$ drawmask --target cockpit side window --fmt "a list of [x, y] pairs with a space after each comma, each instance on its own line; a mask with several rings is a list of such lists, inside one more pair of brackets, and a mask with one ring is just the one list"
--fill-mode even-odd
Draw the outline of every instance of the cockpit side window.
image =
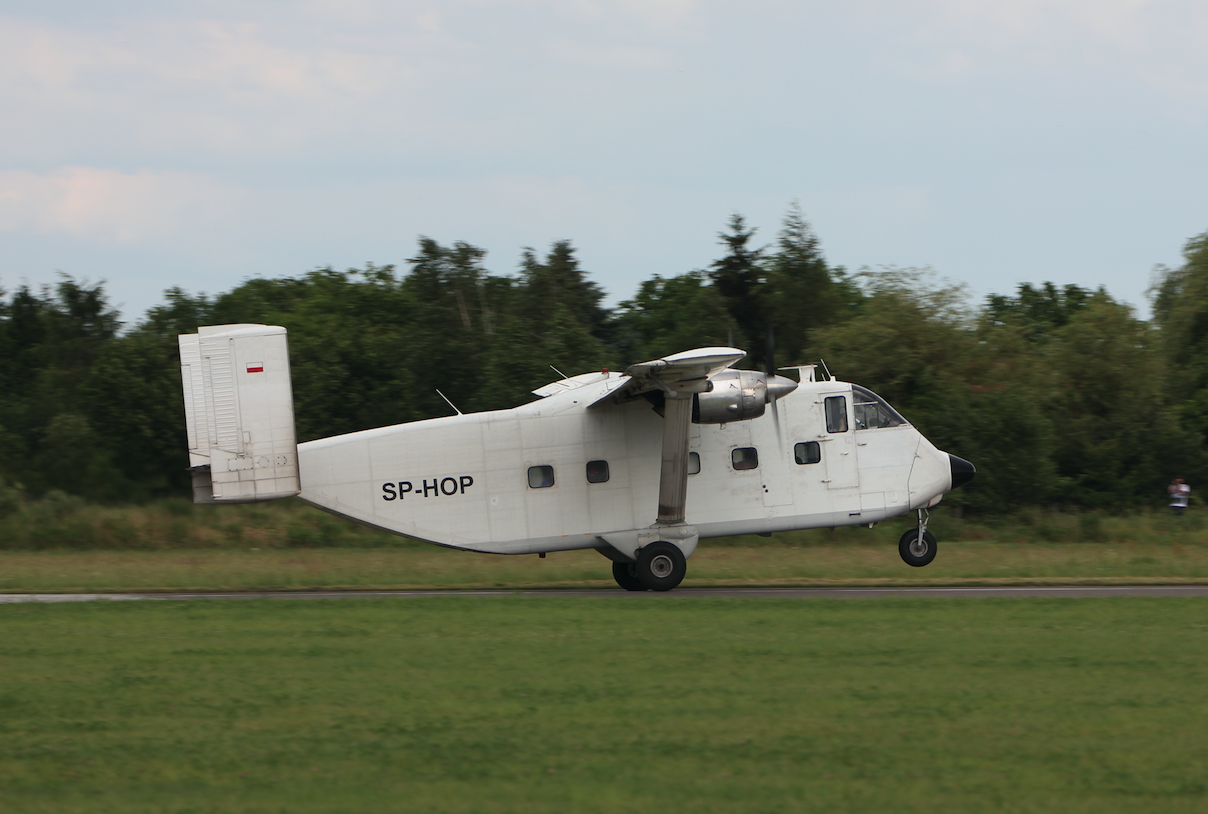
[[906, 420], [885, 401], [870, 390], [853, 384], [852, 395], [856, 430], [884, 428], [899, 426], [907, 424]]
[[828, 433], [840, 433], [848, 431], [846, 400], [845, 396], [834, 396], [826, 398], [824, 403], [827, 428]]

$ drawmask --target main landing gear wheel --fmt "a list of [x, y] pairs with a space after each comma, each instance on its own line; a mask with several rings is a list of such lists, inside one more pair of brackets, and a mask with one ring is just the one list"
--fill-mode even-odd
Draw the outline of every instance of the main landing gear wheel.
[[640, 549], [635, 567], [636, 578], [647, 588], [656, 591], [668, 591], [679, 585], [686, 573], [686, 560], [681, 550], [676, 545], [659, 540]]
[[627, 591], [643, 591], [647, 590], [646, 586], [638, 579], [634, 572], [635, 564], [630, 562], [615, 562], [611, 565], [614, 578], [618, 585]]
[[935, 558], [937, 551], [937, 545], [936, 538], [928, 531], [924, 530], [920, 538], [918, 527], [908, 530], [901, 538], [899, 544], [899, 552], [904, 562], [913, 567], [920, 567], [928, 565]]

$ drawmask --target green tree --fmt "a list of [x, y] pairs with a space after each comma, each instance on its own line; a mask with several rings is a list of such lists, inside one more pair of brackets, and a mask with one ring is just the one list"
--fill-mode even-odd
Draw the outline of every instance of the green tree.
[[519, 279], [512, 282], [501, 301], [500, 335], [491, 337], [490, 348], [492, 370], [476, 403], [502, 407], [532, 400], [532, 390], [558, 377], [551, 365], [569, 376], [614, 365], [613, 354], [606, 342], [612, 331], [607, 312], [601, 305], [604, 292], [583, 272], [570, 241], [556, 241], [542, 261], [532, 249], [525, 249], [522, 254]]
[[90, 369], [82, 388], [86, 401], [82, 412], [88, 426], [71, 425], [70, 429], [82, 436], [91, 431], [90, 446], [106, 461], [111, 473], [89, 488], [67, 488], [65, 479], [55, 478], [55, 487], [78, 494], [107, 500], [140, 501], [189, 489], [187, 445], [177, 334], [165, 335], [142, 326], [110, 343]]
[[717, 233], [719, 240], [726, 249], [726, 254], [711, 265], [708, 274], [713, 286], [723, 299], [733, 320], [747, 341], [748, 363], [755, 368], [764, 363], [767, 330], [770, 321], [767, 304], [763, 295], [764, 271], [762, 264], [764, 249], [751, 247], [750, 242], [757, 230], [748, 227], [743, 216], [736, 213], [731, 216], [728, 226], [729, 231]]
[[767, 321], [773, 331], [775, 361], [786, 364], [806, 362], [813, 332], [822, 327], [842, 322], [854, 315], [862, 298], [859, 288], [848, 279], [842, 268], [830, 268], [823, 257], [819, 240], [795, 202], [786, 214], [774, 253], [767, 256], [764, 262], [765, 278], [761, 293]]
[[0, 335], [0, 426], [6, 427], [6, 457], [15, 456], [2, 465], [35, 493], [56, 487], [56, 476], [69, 470], [88, 473], [99, 468], [94, 460], [105, 452], [94, 443], [71, 448], [64, 439], [89, 437], [86, 416], [88, 405], [84, 385], [94, 362], [116, 338], [121, 324], [117, 312], [109, 307], [102, 284], [89, 285], [64, 275], [55, 286], [46, 286], [36, 293], [27, 286], [20, 287], [5, 306]]
[[1030, 505], [1042, 505], [1062, 498], [1064, 481], [1058, 475], [1055, 456], [1057, 428], [1050, 405], [1055, 388], [1053, 372], [1018, 326], [1000, 324], [982, 312], [968, 348], [959, 381], [950, 389], [947, 410], [928, 421], [944, 424], [942, 435], [934, 439], [950, 452], [974, 462], [978, 473], [973, 482], [946, 497], [946, 502], [985, 513], [1005, 513]]
[[937, 281], [931, 270], [888, 268], [879, 271], [865, 270], [856, 276], [856, 282], [863, 287], [865, 298], [857, 314], [845, 323], [818, 330], [817, 347], [831, 371], [843, 380], [857, 382], [870, 387], [902, 409], [925, 414], [935, 405], [943, 405], [951, 390], [963, 388], [973, 346], [975, 320], [963, 287]]
[[521, 312], [538, 335], [544, 332], [549, 316], [562, 308], [573, 321], [587, 329], [597, 340], [606, 341], [609, 333], [607, 310], [601, 306], [605, 293], [581, 268], [575, 250], [569, 240], [561, 240], [553, 243], [544, 260], [540, 260], [534, 250], [527, 248], [523, 250], [520, 269], [521, 273], [517, 290]]
[[363, 270], [338, 271], [320, 268], [295, 279], [254, 279], [215, 299], [211, 313], [214, 323], [254, 322], [283, 325], [289, 332], [297, 428], [300, 441], [436, 415], [438, 395], [413, 389], [412, 373], [423, 359], [437, 365], [448, 363], [446, 357], [436, 357], [427, 336], [412, 329], [420, 311], [391, 266], [370, 266]]
[[[987, 298], [987, 315], [994, 323], [1017, 325], [1028, 340], [1037, 341], [1048, 337], [1056, 330], [1068, 324], [1074, 315], [1090, 302], [1093, 292], [1073, 284], [1069, 284], [1059, 288], [1049, 281], [1038, 287], [1025, 283], [1019, 285], [1016, 296], [992, 295]], [[1106, 296], [1105, 290], [1101, 286], [1097, 293]]]
[[732, 345], [745, 348], [747, 343], [716, 287], [709, 284], [705, 272], [696, 271], [666, 279], [658, 276], [642, 283], [635, 297], [620, 304], [615, 312], [614, 321], [617, 346], [624, 364], [646, 361], [697, 347]]
[[[1185, 265], [1177, 269], [1160, 268], [1150, 292], [1153, 306], [1153, 320], [1160, 332], [1162, 355], [1169, 368], [1171, 394], [1176, 397], [1173, 407], [1180, 425], [1195, 436], [1197, 448], [1204, 448], [1208, 443], [1208, 231], [1188, 241], [1184, 248]], [[1200, 469], [1197, 477], [1202, 480], [1208, 472]]]
[[1152, 326], [1134, 317], [1129, 307], [1116, 302], [1104, 293], [1097, 293], [1055, 333], [1046, 354], [1056, 382], [1048, 405], [1057, 430], [1054, 456], [1059, 472], [1071, 484], [1065, 502], [1105, 508], [1154, 501], [1171, 477], [1170, 469], [1189, 462], [1187, 441], [1166, 405], [1165, 373]]
[[890, 269], [862, 272], [856, 277], [866, 295], [855, 316], [844, 323], [817, 330], [817, 350], [840, 379], [864, 385], [885, 398], [942, 450], [974, 462], [979, 473], [972, 483], [946, 497], [948, 503], [988, 512], [1002, 512], [1050, 498], [1058, 485], [1052, 447], [1053, 433], [1043, 402], [1047, 390], [1020, 359], [1029, 349], [1016, 330], [979, 322], [962, 287], [939, 282], [928, 269]]

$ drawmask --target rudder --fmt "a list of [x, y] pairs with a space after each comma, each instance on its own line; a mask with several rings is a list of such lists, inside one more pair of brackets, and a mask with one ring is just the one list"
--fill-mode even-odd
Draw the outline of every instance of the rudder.
[[301, 492], [286, 329], [277, 325], [235, 324], [200, 327], [197, 334], [179, 335], [182, 382], [195, 503], [234, 503], [255, 502], [295, 496]]

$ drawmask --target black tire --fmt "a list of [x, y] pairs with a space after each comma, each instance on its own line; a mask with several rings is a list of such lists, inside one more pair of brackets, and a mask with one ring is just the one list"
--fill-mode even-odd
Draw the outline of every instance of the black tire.
[[921, 541], [918, 540], [918, 530], [916, 526], [908, 531], [901, 537], [899, 544], [899, 553], [904, 562], [913, 567], [924, 567], [933, 561], [937, 552], [937, 540], [929, 531], [925, 531]]
[[667, 542], [659, 541], [646, 546], [639, 551], [635, 571], [637, 578], [646, 588], [656, 591], [668, 591], [678, 586], [686, 574], [686, 559], [679, 547]]
[[635, 567], [634, 563], [628, 562], [614, 562], [612, 566], [612, 570], [614, 578], [618, 585], [627, 591], [643, 591], [647, 590], [646, 586], [641, 582], [633, 572]]

